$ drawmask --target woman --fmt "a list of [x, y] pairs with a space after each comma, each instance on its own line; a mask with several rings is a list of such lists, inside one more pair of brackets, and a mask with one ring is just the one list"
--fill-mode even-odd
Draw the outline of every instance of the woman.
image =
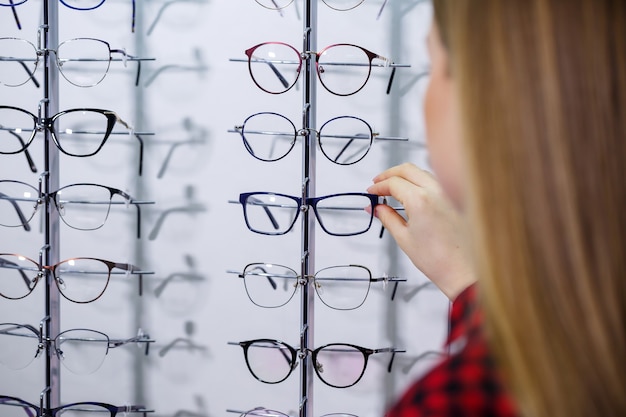
[[434, 0], [434, 22], [428, 42], [433, 67], [424, 105], [431, 162], [439, 181], [410, 164], [394, 167], [376, 177], [368, 192], [396, 197], [406, 209], [407, 221], [387, 206], [378, 206], [375, 213], [413, 262], [454, 301], [453, 326], [452, 354], [407, 391], [389, 412], [389, 416], [523, 415], [536, 417], [626, 416], [625, 316], [626, 242], [626, 133], [626, 2], [619, 0]]

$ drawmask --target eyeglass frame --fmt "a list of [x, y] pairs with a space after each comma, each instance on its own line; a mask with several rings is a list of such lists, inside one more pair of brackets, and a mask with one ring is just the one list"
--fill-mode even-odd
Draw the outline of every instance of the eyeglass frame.
[[[0, 154], [9, 155], [27, 151], [27, 149], [32, 143], [38, 133], [48, 129], [56, 147], [63, 153], [69, 156], [78, 157], [89, 157], [98, 153], [107, 141], [114, 127], [117, 122], [128, 129], [130, 133], [139, 141], [139, 162], [138, 175], [142, 176], [143, 164], [143, 156], [144, 142], [140, 135], [126, 122], [117, 115], [114, 111], [94, 108], [75, 108], [62, 111], [48, 118], [42, 117], [42, 107], [40, 102], [37, 116], [27, 110], [13, 106], [6, 106], [0, 105], [0, 110], [5, 109], [18, 111], [30, 116], [33, 120], [34, 124], [33, 129], [28, 140], [24, 142], [19, 138], [23, 145], [21, 150], [10, 152], [0, 152]], [[84, 155], [72, 154], [63, 149], [58, 139], [54, 124], [58, 118], [66, 114], [80, 111], [87, 112], [99, 113], [106, 117], [107, 121], [107, 127], [102, 140], [99, 146], [94, 152]], [[0, 125], [0, 129], [10, 131], [12, 131]]]
[[[92, 186], [107, 189], [110, 194], [109, 206], [120, 204], [112, 201], [113, 195], [119, 195], [126, 200], [126, 205], [133, 204], [137, 210], [137, 238], [141, 238], [141, 204], [151, 204], [151, 202], [137, 201], [129, 194], [116, 188], [94, 183], [75, 183], [63, 186], [55, 191], [46, 194], [41, 190], [42, 182], [40, 176], [39, 189], [25, 182], [14, 180], [0, 180], [0, 184], [5, 183], [14, 183], [23, 185], [31, 188], [37, 192], [37, 198], [33, 199], [27, 199], [18, 197], [14, 198], [0, 193], [0, 201], [7, 200], [12, 204], [16, 211], [18, 216], [22, 222], [21, 226], [27, 231], [31, 230], [29, 223], [33, 218], [37, 211], [39, 206], [43, 204], [45, 199], [51, 198], [60, 217], [67, 226], [76, 230], [81, 230], [85, 231], [96, 230], [104, 226], [108, 218], [108, 214], [103, 223], [98, 227], [91, 229], [78, 228], [67, 223], [58, 206], [56, 195], [65, 189], [74, 186]], [[24, 214], [15, 201], [29, 201], [35, 203], [32, 215], [28, 219]], [[85, 201], [79, 203], [94, 204], [103, 203], [101, 202], [91, 202]], [[13, 227], [4, 225], [0, 225], [6, 227]]]
[[[256, 416], [267, 417], [293, 417], [288, 414], [284, 413], [280, 411], [269, 409], [265, 407], [260, 406], [246, 411], [235, 410], [231, 409], [227, 409], [226, 412], [235, 413], [240, 415], [240, 417]], [[318, 417], [358, 417], [357, 415], [350, 413], [326, 413]]]
[[[148, 356], [150, 343], [156, 342], [148, 335], [140, 331], [138, 335], [127, 339], [111, 339], [107, 334], [93, 329], [81, 328], [68, 329], [58, 333], [56, 337], [52, 338], [48, 336], [43, 336], [44, 332], [43, 328], [45, 319], [40, 322], [38, 329], [33, 326], [28, 324], [8, 323], [0, 323], [0, 326], [5, 326], [7, 325], [27, 329], [33, 333], [38, 340], [37, 350], [33, 359], [39, 357], [44, 349], [46, 344], [53, 347], [55, 353], [60, 360], [62, 352], [57, 345], [57, 339], [66, 333], [73, 331], [86, 331], [95, 333], [103, 336], [106, 341], [106, 348], [104, 356], [108, 355], [109, 349], [116, 348], [129, 343], [145, 343], [144, 355]], [[31, 337], [22, 335], [13, 335], [7, 331], [5, 332], [0, 331], [0, 334], [22, 337]], [[71, 339], [75, 340], [83, 341], [79, 339]]]
[[[14, 59], [10, 60], [0, 55], [0, 61], [15, 61], [19, 62], [28, 74], [28, 78], [20, 84], [8, 86], [11, 87], [18, 87], [26, 83], [30, 80], [39, 88], [39, 84], [34, 77], [35, 72], [39, 64], [40, 57], [51, 52], [55, 54], [55, 62], [60, 73], [71, 84], [78, 87], [86, 88], [93, 87], [101, 83], [109, 72], [110, 62], [115, 61], [122, 61], [126, 67], [126, 61], [133, 61], [137, 62], [137, 72], [135, 78], [135, 86], [139, 86], [139, 82], [141, 73], [141, 61], [153, 61], [155, 58], [141, 58], [127, 53], [125, 49], [111, 48], [109, 42], [96, 38], [83, 37], [67, 39], [59, 44], [56, 49], [48, 48], [42, 48], [40, 44], [41, 40], [41, 27], [39, 27], [38, 44], [36, 47], [33, 43], [26, 39], [14, 37], [1, 37], [0, 41], [5, 40], [14, 40], [24, 42], [32, 46], [35, 53], [35, 65], [32, 71], [25, 65], [24, 60]], [[94, 84], [86, 85], [77, 84], [69, 79], [65, 75], [62, 70], [63, 62], [58, 56], [58, 49], [63, 45], [71, 41], [89, 40], [104, 44], [107, 48], [109, 52], [109, 60], [102, 60], [109, 63], [101, 79]], [[122, 54], [122, 59], [114, 59], [112, 55], [114, 53]], [[81, 59], [66, 59], [65, 61], [81, 61]]]
[[[29, 289], [28, 293], [20, 297], [9, 297], [1, 293], [0, 296], [7, 299], [14, 300], [23, 299], [32, 293], [40, 280], [45, 277], [46, 273], [51, 273], [55, 283], [59, 292], [66, 300], [79, 304], [85, 304], [93, 302], [97, 300], [103, 295], [107, 288], [112, 274], [112, 269], [117, 268], [126, 271], [126, 275], [133, 274], [139, 276], [139, 295], [142, 295], [143, 281], [143, 275], [151, 273], [133, 265], [126, 263], [119, 263], [98, 258], [88, 257], [79, 257], [69, 258], [52, 265], [42, 265], [43, 255], [43, 249], [39, 254], [39, 262], [23, 255], [12, 253], [0, 253], [0, 267], [4, 266], [7, 262], [2, 257], [7, 255], [10, 256], [20, 257], [31, 262], [38, 267], [37, 274], [32, 280], [27, 277], [22, 268], [13, 268], [18, 270], [24, 282]], [[55, 274], [57, 266], [72, 260], [91, 260], [98, 261], [106, 265], [109, 269], [106, 284], [100, 293], [96, 298], [86, 301], [80, 301], [74, 300], [65, 295], [61, 288], [61, 284]], [[83, 272], [88, 274], [90, 272]]]
[[[21, 23], [18, 17], [16, 12], [15, 7], [25, 3], [29, 0], [22, 0], [15, 4], [14, 5], [13, 0], [9, 0], [11, 4], [0, 4], [0, 7], [11, 7], [12, 9], [15, 21], [18, 28], [20, 31], [22, 28]], [[95, 6], [86, 8], [81, 8], [72, 6], [63, 0], [59, 0], [63, 5], [73, 10], [83, 11], [87, 11], [96, 9], [100, 7], [107, 0], [101, 0], [99, 4]], [[134, 33], [135, 31], [136, 15], [136, 4], [135, 0], [132, 0], [132, 23], [131, 32]]]
[[37, 412], [36, 416], [30, 416], [33, 417], [56, 417], [57, 413], [66, 408], [83, 405], [92, 405], [102, 407], [110, 411], [110, 417], [116, 417], [117, 413], [143, 413], [144, 417], [145, 417], [148, 412], [153, 412], [142, 405], [115, 406], [110, 404], [98, 402], [82, 402], [72, 403], [53, 408], [43, 407], [43, 401], [44, 395], [40, 395], [40, 407], [19, 398], [10, 396], [0, 395], [0, 405], [6, 405], [7, 400], [11, 401], [12, 400], [21, 404], [10, 404], [24, 408], [28, 407]]
[[[237, 274], [238, 278], [244, 279], [244, 287], [249, 298], [252, 303], [262, 308], [279, 308], [289, 303], [295, 294], [298, 286], [304, 286], [312, 279], [317, 285], [317, 274], [328, 269], [336, 268], [355, 267], [361, 268], [367, 271], [369, 275], [368, 289], [361, 303], [354, 307], [348, 308], [340, 308], [334, 307], [325, 302], [318, 292], [318, 286], [315, 285], [316, 292], [323, 304], [332, 309], [343, 311], [354, 310], [362, 306], [367, 298], [369, 291], [372, 282], [383, 282], [385, 286], [389, 282], [393, 282], [394, 284], [390, 300], [394, 301], [397, 288], [399, 282], [406, 282], [408, 279], [397, 277], [392, 277], [385, 275], [382, 277], [373, 277], [370, 269], [362, 265], [355, 264], [339, 265], [335, 265], [323, 268], [319, 270], [312, 275], [303, 276], [299, 274], [292, 268], [279, 264], [272, 263], [271, 265], [287, 269], [293, 271], [295, 276], [288, 278], [292, 278], [297, 282], [293, 285], [294, 289], [293, 292], [285, 302], [279, 305], [273, 306], [263, 306], [254, 301], [248, 290], [245, 279], [246, 271], [250, 266], [263, 265], [269, 264], [262, 262], [254, 262], [246, 265], [242, 272], [226, 271]], [[256, 274], [262, 276], [266, 275], [270, 286], [276, 290], [277, 285], [265, 270], [262, 274]], [[325, 280], [333, 280], [326, 277]]]
[[[301, 52], [291, 45], [283, 42], [264, 42], [251, 47], [244, 51], [247, 57], [249, 74], [257, 87], [269, 94], [282, 94], [288, 91], [296, 85], [301, 73], [303, 60], [311, 57], [315, 57], [316, 73], [321, 84], [326, 90], [332, 94], [339, 96], [349, 96], [357, 93], [366, 85], [371, 75], [372, 63], [373, 59], [382, 59], [385, 63], [385, 67], [391, 66], [392, 70], [386, 91], [389, 95], [395, 74], [396, 66], [392, 61], [385, 57], [375, 53], [355, 44], [343, 43], [328, 45], [318, 52], [309, 51]], [[325, 85], [320, 73], [319, 58], [323, 54], [329, 49], [338, 46], [350, 46], [359, 49], [365, 53], [369, 60], [369, 68], [367, 76], [364, 82], [356, 91], [349, 93], [338, 93], [331, 90]], [[253, 58], [252, 55], [257, 48], [272, 44], [281, 45], [289, 48], [294, 51], [299, 58], [297, 69], [297, 75], [293, 83], [289, 86], [286, 85], [287, 81], [271, 61], [266, 61], [281, 83], [286, 89], [279, 92], [270, 91], [261, 86], [256, 80], [251, 67]], [[351, 64], [345, 64], [347, 67]]]
[[[314, 349], [303, 348], [297, 349], [282, 341], [274, 339], [261, 338], [238, 342], [229, 342], [229, 344], [235, 344], [241, 346], [244, 352], [245, 361], [249, 371], [258, 381], [269, 384], [276, 384], [285, 381], [291, 374], [298, 364], [297, 359], [303, 359], [310, 353], [315, 372], [319, 379], [326, 385], [336, 388], [347, 388], [353, 386], [359, 382], [363, 376], [367, 367], [369, 356], [376, 353], [384, 353], [388, 352], [393, 354], [387, 368], [389, 373], [391, 370], [396, 353], [402, 353], [406, 350], [391, 348], [371, 349], [347, 343], [332, 343], [324, 345]], [[332, 346], [343, 346], [355, 349], [362, 353], [364, 362], [362, 371], [357, 379], [351, 385], [341, 386], [334, 385], [324, 380], [319, 369], [315, 365], [318, 354], [321, 350]], [[258, 342], [266, 342], [276, 345], [289, 365], [290, 369], [286, 376], [278, 381], [272, 382], [266, 381], [260, 378], [253, 372], [248, 359], [248, 350], [250, 346]], [[291, 360], [285, 354], [281, 347], [285, 347], [291, 355]]]
[[[303, 128], [298, 130], [290, 119], [280, 113], [272, 112], [258, 112], [247, 117], [244, 121], [242, 125], [238, 125], [234, 127], [234, 131], [240, 134], [246, 149], [253, 157], [259, 160], [267, 162], [273, 162], [281, 160], [289, 154], [294, 147], [298, 136], [305, 136], [310, 132], [315, 133], [317, 138], [320, 149], [325, 157], [332, 162], [339, 165], [352, 165], [362, 160], [368, 153], [372, 145], [374, 140], [380, 133], [374, 132], [370, 124], [361, 118], [354, 116], [347, 115], [334, 117], [324, 122], [319, 129]], [[367, 151], [358, 159], [352, 162], [346, 163], [341, 163], [337, 162], [337, 158], [333, 159], [325, 152], [321, 144], [321, 133], [324, 127], [329, 123], [342, 118], [349, 118], [363, 122], [368, 129], [369, 133], [369, 145]], [[244, 134], [245, 126], [248, 121], [252, 118], [261, 115], [273, 115], [281, 117], [291, 124], [294, 130], [293, 138], [291, 145], [286, 153], [278, 158], [270, 159], [261, 158], [254, 154], [250, 145]], [[329, 136], [350, 139], [337, 157], [341, 156], [344, 150], [351, 144], [354, 139], [364, 139], [365, 137], [350, 136], [344, 135], [340, 136], [334, 135]], [[260, 132], [254, 131], [255, 134], [274, 134], [291, 137], [291, 134], [276, 132]]]
[[[365, 233], [370, 229], [374, 216], [374, 210], [377, 205], [385, 203], [378, 200], [384, 198], [376, 194], [360, 193], [339, 193], [323, 196], [306, 198], [271, 192], [248, 192], [239, 194], [239, 202], [243, 208], [244, 218], [246, 225], [250, 231], [265, 235], [284, 235], [291, 231], [301, 211], [309, 207], [313, 208], [314, 213], [322, 229], [328, 234], [334, 236], [353, 236]], [[370, 206], [372, 209], [370, 213], [370, 219], [367, 228], [359, 232], [342, 234], [329, 232], [324, 225], [320, 218], [317, 208], [317, 204], [321, 201], [330, 198], [342, 196], [360, 196], [367, 197], [370, 201]], [[249, 198], [254, 195], [273, 195], [290, 199], [297, 203], [296, 212], [291, 224], [284, 232], [264, 232], [252, 228], [248, 220], [247, 209], [247, 203]], [[269, 210], [269, 204], [262, 204], [264, 210], [267, 214], [276, 230], [278, 225], [274, 217]], [[271, 205], [275, 207], [281, 205]]]

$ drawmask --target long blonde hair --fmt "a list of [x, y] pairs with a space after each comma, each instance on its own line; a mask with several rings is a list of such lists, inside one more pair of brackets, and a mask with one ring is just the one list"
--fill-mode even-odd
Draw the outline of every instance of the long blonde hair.
[[522, 415], [535, 417], [626, 416], [625, 316], [626, 238], [626, 3], [622, 0], [433, 0], [437, 26], [450, 55], [451, 73], [459, 89], [468, 171], [468, 216], [475, 245], [476, 268], [490, 343]]

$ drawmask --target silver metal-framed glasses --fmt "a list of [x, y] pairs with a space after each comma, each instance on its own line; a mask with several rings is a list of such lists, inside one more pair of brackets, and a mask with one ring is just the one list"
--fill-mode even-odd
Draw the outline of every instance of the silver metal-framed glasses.
[[124, 339], [112, 339], [106, 334], [96, 330], [80, 328], [65, 330], [53, 338], [45, 337], [43, 333], [43, 319], [38, 329], [28, 324], [0, 323], [0, 363], [10, 369], [17, 370], [25, 368], [36, 358], [40, 357], [48, 343], [66, 369], [75, 374], [84, 375], [93, 373], [98, 370], [104, 361], [110, 349], [135, 343], [137, 347], [144, 349], [144, 354], [148, 355], [150, 343], [155, 342], [140, 329], [135, 337]]
[[[94, 38], [74, 38], [61, 42], [56, 49], [44, 49], [40, 46], [36, 46], [28, 40], [12, 37], [1, 37], [0, 42], [0, 84], [10, 87], [16, 87], [32, 81], [38, 84], [35, 80], [35, 73], [42, 56], [51, 52], [55, 55], [55, 62], [62, 76], [73, 85], [80, 87], [92, 87], [97, 85], [106, 77], [112, 61], [122, 61], [125, 67], [128, 61], [137, 62], [137, 71], [135, 79], [135, 85], [139, 85], [141, 70], [141, 62], [155, 60], [151, 58], [139, 58], [129, 54], [123, 49], [112, 49], [109, 43], [103, 40]], [[120, 54], [122, 58], [114, 58], [112, 54]]]
[[137, 238], [141, 238], [141, 204], [150, 204], [151, 202], [135, 200], [130, 194], [113, 187], [91, 183], [77, 183], [64, 186], [46, 195], [42, 192], [40, 180], [38, 189], [29, 184], [15, 180], [0, 180], [0, 225], [7, 227], [22, 227], [27, 231], [31, 230], [29, 223], [33, 218], [47, 198], [51, 200], [61, 219], [68, 226], [77, 230], [89, 231], [99, 229], [106, 223], [112, 206], [124, 206], [128, 208], [131, 204], [136, 207], [137, 227]]
[[313, 275], [305, 279], [293, 269], [283, 265], [271, 263], [251, 263], [246, 265], [242, 272], [236, 274], [243, 279], [245, 289], [249, 299], [257, 306], [265, 308], [277, 308], [286, 305], [293, 297], [299, 287], [307, 284], [310, 279], [319, 298], [327, 307], [337, 310], [353, 310], [362, 306], [368, 296], [372, 283], [382, 282], [385, 287], [391, 282], [395, 284], [390, 299], [394, 299], [396, 287], [398, 283], [407, 279], [385, 276], [374, 278], [370, 269], [362, 265], [351, 264], [330, 266], [319, 270]]

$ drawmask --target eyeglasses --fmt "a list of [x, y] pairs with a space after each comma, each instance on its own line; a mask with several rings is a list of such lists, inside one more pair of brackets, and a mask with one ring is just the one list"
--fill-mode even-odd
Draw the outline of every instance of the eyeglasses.
[[[334, 236], [350, 236], [362, 234], [369, 230], [373, 219], [374, 207], [380, 204], [378, 195], [363, 193], [346, 193], [334, 194], [320, 197], [303, 199], [299, 197], [270, 192], [251, 192], [239, 194], [239, 202], [243, 208], [244, 218], [248, 229], [256, 233], [267, 235], [284, 235], [292, 229], [301, 211], [308, 207], [312, 208], [320, 225], [325, 232]], [[371, 207], [369, 212], [364, 209]]]
[[[134, 57], [122, 49], [111, 49], [110, 44], [103, 40], [92, 38], [76, 38], [67, 40], [59, 44], [56, 50], [38, 48], [28, 40], [11, 37], [0, 38], [0, 84], [10, 87], [16, 87], [24, 84], [30, 80], [34, 80], [34, 75], [40, 60], [40, 57], [49, 52], [54, 52], [56, 57], [56, 64], [62, 76], [73, 85], [80, 87], [92, 87], [99, 84], [105, 77], [109, 70], [111, 61], [122, 61], [126, 67], [127, 61], [134, 61], [138, 63], [135, 85], [139, 84], [141, 68], [141, 61], [152, 59]], [[122, 58], [113, 58], [112, 53], [122, 54]]]
[[[265, 92], [273, 94], [281, 94], [291, 89], [296, 83], [301, 72], [303, 59], [314, 58], [318, 77], [323, 87], [331, 93], [340, 96], [348, 96], [356, 93], [364, 87], [370, 77], [372, 66], [390, 67], [394, 65], [389, 59], [356, 45], [343, 43], [330, 45], [318, 52], [307, 51], [301, 53], [292, 46], [281, 42], [265, 42], [249, 48], [245, 52], [248, 58], [248, 66], [250, 74], [255, 84]], [[395, 70], [394, 66], [389, 82], [387, 92], [389, 92]], [[373, 63], [374, 59], [382, 63]]]
[[[235, 410], [225, 410], [228, 412], [236, 413], [243, 417], [293, 417], [282, 412], [265, 408], [266, 407], [257, 407], [255, 408], [244, 412]], [[355, 415], [350, 413], [349, 413], [328, 413], [318, 417], [359, 417]]]
[[[391, 352], [392, 356], [388, 368], [390, 372], [395, 354], [405, 351], [392, 348], [370, 349], [350, 344], [340, 343], [331, 343], [312, 350], [305, 348], [306, 352], [311, 354], [313, 367], [320, 380], [327, 385], [337, 388], [345, 388], [355, 385], [362, 377], [367, 366], [369, 356], [376, 353]], [[280, 383], [290, 375], [297, 365], [298, 350], [284, 342], [272, 339], [256, 339], [235, 343], [243, 348], [245, 360], [248, 368], [252, 375], [259, 381], [270, 384]]]
[[19, 254], [0, 253], [0, 296], [9, 299], [16, 300], [28, 296], [34, 289], [39, 281], [45, 277], [45, 271], [50, 271], [61, 295], [68, 300], [77, 303], [90, 303], [100, 298], [106, 289], [114, 269], [123, 270], [122, 274], [139, 274], [139, 286], [141, 292], [142, 284], [142, 277], [147, 271], [141, 271], [139, 267], [125, 263], [118, 263], [96, 258], [80, 257], [68, 259], [49, 266], [42, 265], [42, 251], [40, 251], [40, 258], [38, 262]]
[[[71, 9], [83, 11], [98, 9], [106, 0], [59, 0], [63, 5]], [[0, 0], [0, 6], [11, 7], [17, 27], [21, 30], [21, 24], [16, 12], [15, 7], [24, 3], [29, 0]], [[132, 0], [132, 26], [131, 30], [134, 34], [135, 29], [136, 9], [135, 0]]]
[[[347, 11], [355, 8], [362, 4], [365, 0], [322, 0], [323, 3], [330, 8], [339, 11]], [[290, 5], [294, 0], [255, 0], [258, 4], [265, 8], [276, 10], [282, 9]]]
[[[314, 287], [319, 298], [326, 306], [338, 310], [353, 310], [363, 305], [369, 293], [371, 282], [382, 282], [386, 286], [388, 282], [394, 282], [396, 286], [401, 281], [406, 281], [406, 279], [385, 276], [374, 278], [371, 272], [367, 267], [360, 265], [340, 265], [323, 268], [309, 278], [314, 280]], [[302, 276], [292, 269], [282, 265], [267, 263], [250, 263], [237, 275], [243, 279], [246, 292], [250, 300], [259, 307], [270, 308], [277, 308], [285, 305], [293, 298], [298, 286], [307, 285], [307, 280], [301, 280]], [[392, 298], [395, 293], [395, 287]]]
[[0, 180], [0, 225], [7, 227], [23, 227], [26, 231], [30, 230], [29, 223], [44, 201], [48, 197], [54, 202], [54, 206], [65, 224], [74, 229], [87, 231], [99, 229], [104, 225], [107, 219], [112, 205], [134, 205], [137, 210], [137, 238], [141, 237], [141, 216], [140, 203], [127, 193], [115, 188], [97, 184], [87, 183], [80, 183], [68, 185], [46, 195], [41, 191], [41, 181], [38, 189], [21, 181], [11, 180]]
[[84, 417], [86, 413], [100, 413], [110, 417], [115, 417], [119, 413], [143, 413], [145, 417], [146, 413], [153, 411], [147, 410], [145, 406], [139, 405], [116, 406], [104, 403], [96, 402], [81, 402], [68, 404], [54, 408], [49, 408], [43, 407], [43, 399], [40, 401], [40, 407], [15, 397], [5, 396], [0, 396], [0, 411], [3, 416], [8, 416], [49, 417], [56, 417], [57, 415], [67, 417]]
[[38, 329], [28, 324], [0, 323], [0, 363], [14, 370], [23, 369], [43, 352], [46, 343], [50, 344], [62, 364], [70, 371], [76, 374], [90, 374], [99, 369], [110, 349], [136, 342], [138, 347], [145, 344], [145, 354], [148, 355], [149, 343], [155, 342], [140, 330], [137, 336], [127, 339], [111, 339], [104, 333], [89, 329], [72, 329], [61, 332], [54, 339], [43, 337], [43, 320]]
[[41, 116], [41, 104], [39, 110], [39, 117], [26, 110], [10, 106], [0, 106], [0, 154], [15, 154], [25, 151], [33, 141], [37, 133], [47, 129], [50, 133], [54, 143], [61, 152], [67, 155], [75, 157], [91, 157], [100, 151], [112, 133], [117, 122], [129, 130], [128, 134], [139, 141], [139, 176], [142, 172], [143, 156], [143, 140], [139, 134], [135, 133], [134, 129], [113, 111], [89, 108], [79, 108], [62, 111], [47, 119]]
[[374, 137], [378, 136], [367, 122], [360, 118], [352, 116], [341, 116], [330, 119], [321, 126], [319, 130], [305, 129], [297, 130], [293, 122], [281, 114], [270, 112], [260, 112], [252, 115], [245, 119], [243, 125], [234, 127], [236, 131], [240, 133], [246, 150], [254, 157], [263, 161], [273, 162], [284, 158], [293, 148], [298, 136], [305, 136], [310, 132], [316, 132], [321, 151], [328, 160], [340, 165], [351, 165], [363, 159], [371, 147]]

